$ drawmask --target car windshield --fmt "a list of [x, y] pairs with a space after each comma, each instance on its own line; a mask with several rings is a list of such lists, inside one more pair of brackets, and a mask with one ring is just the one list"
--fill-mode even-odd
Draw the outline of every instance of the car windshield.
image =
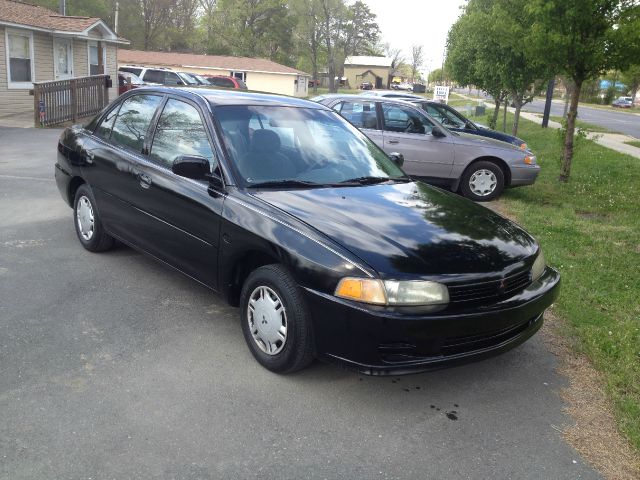
[[406, 181], [408, 177], [373, 143], [364, 135], [334, 112], [320, 109], [276, 106], [244, 106], [221, 106], [216, 108], [216, 117], [222, 129], [225, 144], [235, 168], [246, 186], [285, 187], [308, 187], [332, 185], [358, 185], [394, 181]]
[[193, 79], [190, 75], [182, 72], [177, 72], [181, 79], [188, 85], [197, 85], [198, 83], [197, 81]]

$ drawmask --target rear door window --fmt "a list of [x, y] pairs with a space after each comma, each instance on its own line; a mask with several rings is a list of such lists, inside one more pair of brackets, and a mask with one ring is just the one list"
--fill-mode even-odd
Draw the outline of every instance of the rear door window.
[[158, 95], [134, 95], [123, 102], [112, 129], [111, 141], [120, 145], [127, 147], [136, 152], [141, 153], [148, 130], [156, 110], [160, 104], [163, 97]]

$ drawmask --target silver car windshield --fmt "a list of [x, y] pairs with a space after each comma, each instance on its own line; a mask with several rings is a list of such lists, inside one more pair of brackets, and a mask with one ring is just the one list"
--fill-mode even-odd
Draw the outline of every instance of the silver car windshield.
[[242, 106], [216, 106], [215, 115], [221, 126], [224, 142], [236, 169], [247, 186], [280, 182], [298, 183], [311, 185], [336, 184], [367, 180], [377, 182], [406, 179], [404, 172], [389, 159], [386, 154], [364, 135], [334, 112], [320, 109], [276, 106]]

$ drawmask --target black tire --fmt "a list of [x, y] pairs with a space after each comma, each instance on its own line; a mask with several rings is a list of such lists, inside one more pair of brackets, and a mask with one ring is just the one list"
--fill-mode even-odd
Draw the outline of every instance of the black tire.
[[[280, 373], [289, 373], [300, 370], [308, 366], [314, 360], [314, 351], [311, 318], [300, 289], [291, 275], [283, 266], [274, 264], [261, 267], [252, 272], [244, 283], [240, 298], [242, 330], [247, 344], [255, 359], [264, 367], [273, 372]], [[249, 304], [253, 296], [258, 294], [265, 287], [275, 294], [284, 308], [286, 327], [286, 338], [279, 347], [274, 341], [275, 348], [281, 350], [273, 353], [266, 353], [262, 348], [270, 348], [263, 342], [261, 348], [259, 341], [254, 338], [254, 332], [258, 335], [263, 334], [258, 329], [256, 314], [259, 310], [254, 308], [252, 314], [254, 325], [251, 324], [249, 313]], [[263, 317], [262, 324], [267, 324]]]
[[[74, 213], [73, 218], [77, 236], [80, 242], [85, 249], [92, 252], [102, 252], [108, 250], [114, 246], [114, 239], [105, 232], [99, 217], [96, 203], [91, 190], [85, 183], [77, 189], [74, 200]], [[93, 226], [90, 236], [88, 230], [85, 234], [81, 229], [78, 212], [79, 206], [86, 201], [89, 205], [93, 216]]]
[[[483, 160], [472, 163], [465, 171], [462, 176], [459, 189], [465, 197], [478, 202], [484, 202], [493, 200], [499, 196], [504, 190], [504, 174], [501, 168], [495, 163], [491, 161]], [[474, 192], [470, 183], [475, 176], [480, 175], [486, 175], [486, 172], [491, 172], [495, 178], [495, 185], [489, 193], [482, 194]]]

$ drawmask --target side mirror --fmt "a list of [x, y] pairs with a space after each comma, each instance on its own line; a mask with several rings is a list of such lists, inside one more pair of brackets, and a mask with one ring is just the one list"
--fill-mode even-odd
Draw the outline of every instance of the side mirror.
[[179, 156], [174, 161], [172, 167], [172, 172], [179, 176], [199, 180], [206, 178], [210, 173], [210, 165], [208, 160], [202, 157], [196, 156]]
[[397, 166], [402, 167], [404, 163], [404, 157], [401, 153], [395, 152], [393, 152], [388, 155], [389, 157]]
[[433, 126], [432, 131], [433, 132], [431, 132], [434, 137], [445, 137], [446, 135], [442, 129], [438, 126]]

